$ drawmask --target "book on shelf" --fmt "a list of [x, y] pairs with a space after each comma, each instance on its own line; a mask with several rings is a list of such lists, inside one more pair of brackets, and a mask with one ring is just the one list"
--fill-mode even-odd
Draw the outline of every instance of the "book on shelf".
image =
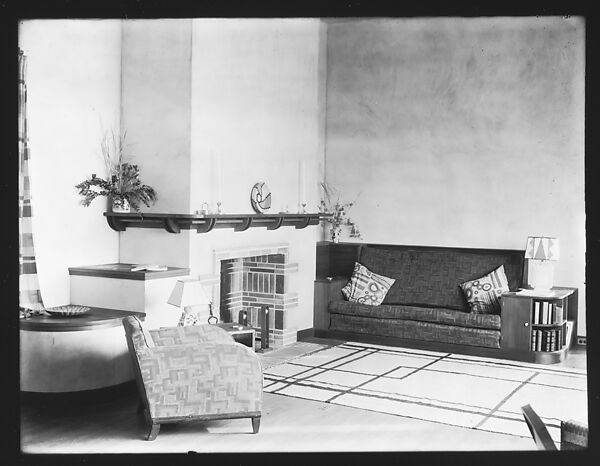
[[559, 325], [563, 323], [565, 319], [565, 308], [562, 304], [548, 301], [533, 301], [533, 324], [537, 324], [548, 325], [555, 324]]
[[556, 312], [556, 323], [561, 324], [565, 321], [564, 307], [561, 303], [557, 303], [555, 304]]
[[562, 343], [563, 334], [562, 329], [543, 329], [541, 330], [532, 330], [531, 341], [531, 347], [532, 351], [539, 351], [546, 352], [557, 351], [563, 348], [563, 341]]
[[561, 349], [563, 345], [562, 332], [562, 328], [559, 328], [558, 331], [557, 335], [558, 345], [558, 349]]

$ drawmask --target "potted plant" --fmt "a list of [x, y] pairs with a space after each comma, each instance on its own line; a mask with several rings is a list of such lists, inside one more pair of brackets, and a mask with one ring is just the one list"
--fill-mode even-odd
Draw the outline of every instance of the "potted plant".
[[340, 237], [343, 225], [350, 228], [349, 236], [355, 238], [362, 238], [356, 225], [347, 215], [349, 209], [353, 206], [355, 201], [345, 203], [341, 202], [341, 195], [339, 191], [325, 182], [320, 183], [323, 190], [323, 197], [320, 202], [319, 207], [320, 212], [332, 214], [332, 216], [323, 220], [330, 223], [331, 227], [329, 231], [331, 239], [335, 243], [339, 242]]
[[101, 142], [101, 151], [106, 166], [107, 180], [94, 175], [75, 186], [82, 197], [81, 204], [87, 207], [97, 196], [107, 196], [113, 212], [129, 212], [132, 208], [139, 213], [140, 202], [149, 207], [151, 202], [156, 202], [156, 191], [151, 187], [142, 183], [139, 177], [139, 166], [123, 161], [125, 153], [125, 142], [126, 132], [121, 136], [117, 137], [114, 131], [106, 131], [103, 136]]

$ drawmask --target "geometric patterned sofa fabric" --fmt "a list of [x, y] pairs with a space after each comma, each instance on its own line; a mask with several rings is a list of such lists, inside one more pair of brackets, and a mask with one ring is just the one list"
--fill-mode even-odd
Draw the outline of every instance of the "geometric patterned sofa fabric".
[[237, 343], [224, 343], [209, 342], [197, 344], [189, 344], [149, 348], [138, 353], [139, 366], [148, 402], [151, 417], [159, 421], [163, 418], [183, 416], [212, 415], [232, 413], [251, 413], [260, 412], [262, 408], [263, 375], [259, 360], [250, 348]]
[[125, 330], [126, 337], [128, 342], [136, 352], [145, 349], [149, 346], [152, 346], [152, 341], [148, 341], [149, 336], [147, 332], [144, 331], [138, 318], [134, 316], [129, 316], [122, 319], [122, 323]]
[[149, 330], [154, 345], [159, 346], [164, 346], [190, 343], [217, 342], [230, 343], [235, 341], [230, 333], [223, 329], [209, 324], [201, 324], [203, 325], [165, 327]]
[[500, 330], [494, 330], [463, 327], [440, 324], [429, 322], [394, 319], [387, 319], [341, 314], [331, 314], [330, 325], [329, 329], [334, 331], [358, 333], [371, 335], [409, 339], [475, 346], [494, 348], [500, 348]]
[[151, 425], [148, 441], [156, 437], [160, 423], [194, 419], [248, 417], [253, 418], [253, 430], [257, 433], [262, 406], [263, 371], [258, 357], [252, 349], [236, 342], [225, 330], [209, 325], [203, 326], [166, 328], [155, 331], [145, 331], [139, 319], [131, 316], [123, 319], [126, 338], [132, 359], [138, 387], [147, 418]]
[[524, 251], [508, 250], [477, 250], [454, 248], [437, 248], [406, 246], [396, 246], [392, 247], [364, 245], [360, 253], [359, 262], [372, 271], [396, 280], [383, 300], [383, 304], [397, 304], [438, 307], [466, 311], [470, 311], [459, 284], [483, 276], [503, 264], [508, 281], [510, 290], [514, 291], [522, 285], [523, 263]]
[[370, 318], [419, 321], [462, 327], [487, 329], [494, 330], [500, 330], [501, 326], [501, 319], [499, 315], [489, 314], [476, 314], [441, 308], [423, 307], [399, 305], [390, 305], [382, 304], [378, 306], [368, 305], [346, 301], [333, 301], [329, 303], [329, 312], [332, 314], [340, 314]]

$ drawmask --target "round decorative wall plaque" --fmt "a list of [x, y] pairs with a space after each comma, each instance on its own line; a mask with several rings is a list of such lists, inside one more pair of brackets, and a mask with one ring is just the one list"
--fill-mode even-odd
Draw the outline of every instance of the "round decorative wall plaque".
[[271, 193], [268, 187], [265, 182], [258, 182], [252, 188], [250, 197], [252, 208], [258, 213], [263, 213], [268, 210], [271, 206]]

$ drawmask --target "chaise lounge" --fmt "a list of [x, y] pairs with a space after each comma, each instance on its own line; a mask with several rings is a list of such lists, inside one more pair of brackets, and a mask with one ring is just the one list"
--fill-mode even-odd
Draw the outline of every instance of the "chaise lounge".
[[178, 327], [168, 327], [146, 331], [138, 318], [130, 316], [123, 319], [126, 338], [133, 365], [140, 397], [140, 410], [144, 411], [149, 428], [147, 440], [154, 440], [158, 434], [161, 424], [186, 421], [244, 418], [251, 418], [254, 433], [258, 432], [261, 419], [263, 374], [259, 359], [252, 349], [235, 342], [232, 336], [223, 329], [210, 325]]

